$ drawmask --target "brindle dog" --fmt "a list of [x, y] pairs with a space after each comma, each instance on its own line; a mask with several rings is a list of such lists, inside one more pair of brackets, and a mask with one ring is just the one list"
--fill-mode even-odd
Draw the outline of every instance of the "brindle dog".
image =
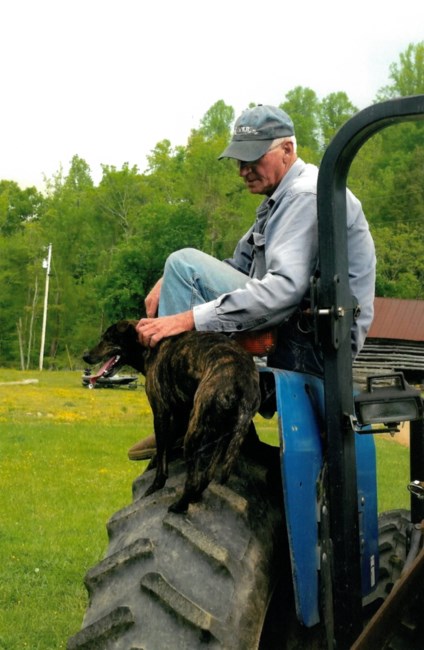
[[220, 480], [223, 484], [230, 475], [245, 439], [256, 436], [252, 420], [260, 405], [259, 375], [252, 357], [240, 345], [223, 334], [192, 331], [164, 339], [154, 348], [143, 347], [138, 341], [135, 327], [136, 321], [123, 320], [108, 328], [97, 345], [84, 355], [84, 360], [91, 365], [107, 360], [104, 370], [129, 365], [146, 376], [145, 388], [153, 413], [157, 452], [156, 476], [146, 495], [151, 494], [165, 485], [168, 475], [168, 457], [175, 441], [184, 435], [184, 454], [186, 465], [186, 480], [182, 496], [168, 508], [174, 512], [186, 512], [190, 503], [200, 500], [202, 493], [221, 468]]

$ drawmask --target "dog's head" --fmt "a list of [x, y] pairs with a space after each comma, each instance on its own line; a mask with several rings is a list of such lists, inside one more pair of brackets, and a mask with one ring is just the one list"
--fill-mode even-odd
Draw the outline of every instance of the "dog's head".
[[123, 320], [110, 326], [103, 334], [99, 342], [91, 349], [83, 354], [83, 358], [86, 363], [90, 365], [103, 364], [96, 375], [105, 377], [112, 376], [121, 366], [128, 365], [144, 374], [145, 369], [144, 362], [144, 357], [147, 349], [139, 343], [135, 327], [137, 321]]

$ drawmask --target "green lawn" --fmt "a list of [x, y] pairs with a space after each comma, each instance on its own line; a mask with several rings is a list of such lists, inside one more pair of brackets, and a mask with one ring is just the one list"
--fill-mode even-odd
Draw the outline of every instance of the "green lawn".
[[[66, 647], [67, 639], [80, 628], [87, 602], [83, 579], [86, 570], [102, 558], [107, 544], [105, 523], [113, 513], [131, 501], [131, 484], [146, 465], [127, 461], [127, 448], [153, 430], [151, 414], [142, 386], [137, 389], [89, 390], [81, 386], [81, 374], [74, 372], [23, 372], [0, 369], [0, 390], [0, 476], [1, 492], [0, 529], [0, 650], [55, 650]], [[408, 494], [405, 488], [408, 477], [408, 450], [392, 441], [377, 439], [380, 509], [408, 506]], [[257, 418], [258, 429], [262, 438], [273, 443], [277, 442], [276, 422]], [[37, 383], [11, 384], [24, 379], [36, 379]]]

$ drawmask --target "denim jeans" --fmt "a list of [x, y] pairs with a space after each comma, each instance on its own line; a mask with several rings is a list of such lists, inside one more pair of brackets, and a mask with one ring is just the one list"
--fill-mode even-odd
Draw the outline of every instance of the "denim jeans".
[[161, 290], [158, 314], [160, 316], [177, 314], [191, 309], [195, 306], [213, 300], [223, 294], [245, 286], [250, 277], [235, 269], [230, 265], [202, 252], [192, 248], [185, 248], [172, 253], [168, 258], [165, 265]]
[[[186, 248], [170, 254], [165, 265], [158, 312], [159, 316], [171, 315], [192, 309], [196, 305], [211, 301], [224, 293], [244, 287], [249, 280], [248, 276], [236, 270], [230, 265], [200, 251], [190, 248]], [[273, 367], [312, 373], [320, 376], [322, 372], [322, 359], [319, 347], [314, 344], [312, 332], [304, 332], [297, 327], [296, 314], [294, 318], [279, 326], [277, 349], [268, 358], [268, 365]]]

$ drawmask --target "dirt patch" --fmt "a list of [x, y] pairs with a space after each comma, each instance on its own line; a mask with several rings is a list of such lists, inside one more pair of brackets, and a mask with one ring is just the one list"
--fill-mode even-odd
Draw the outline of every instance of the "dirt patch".
[[410, 439], [410, 430], [409, 421], [401, 424], [399, 428], [399, 432], [394, 434], [393, 436], [389, 434], [383, 434], [382, 436], [383, 438], [392, 440], [402, 445], [409, 447]]

